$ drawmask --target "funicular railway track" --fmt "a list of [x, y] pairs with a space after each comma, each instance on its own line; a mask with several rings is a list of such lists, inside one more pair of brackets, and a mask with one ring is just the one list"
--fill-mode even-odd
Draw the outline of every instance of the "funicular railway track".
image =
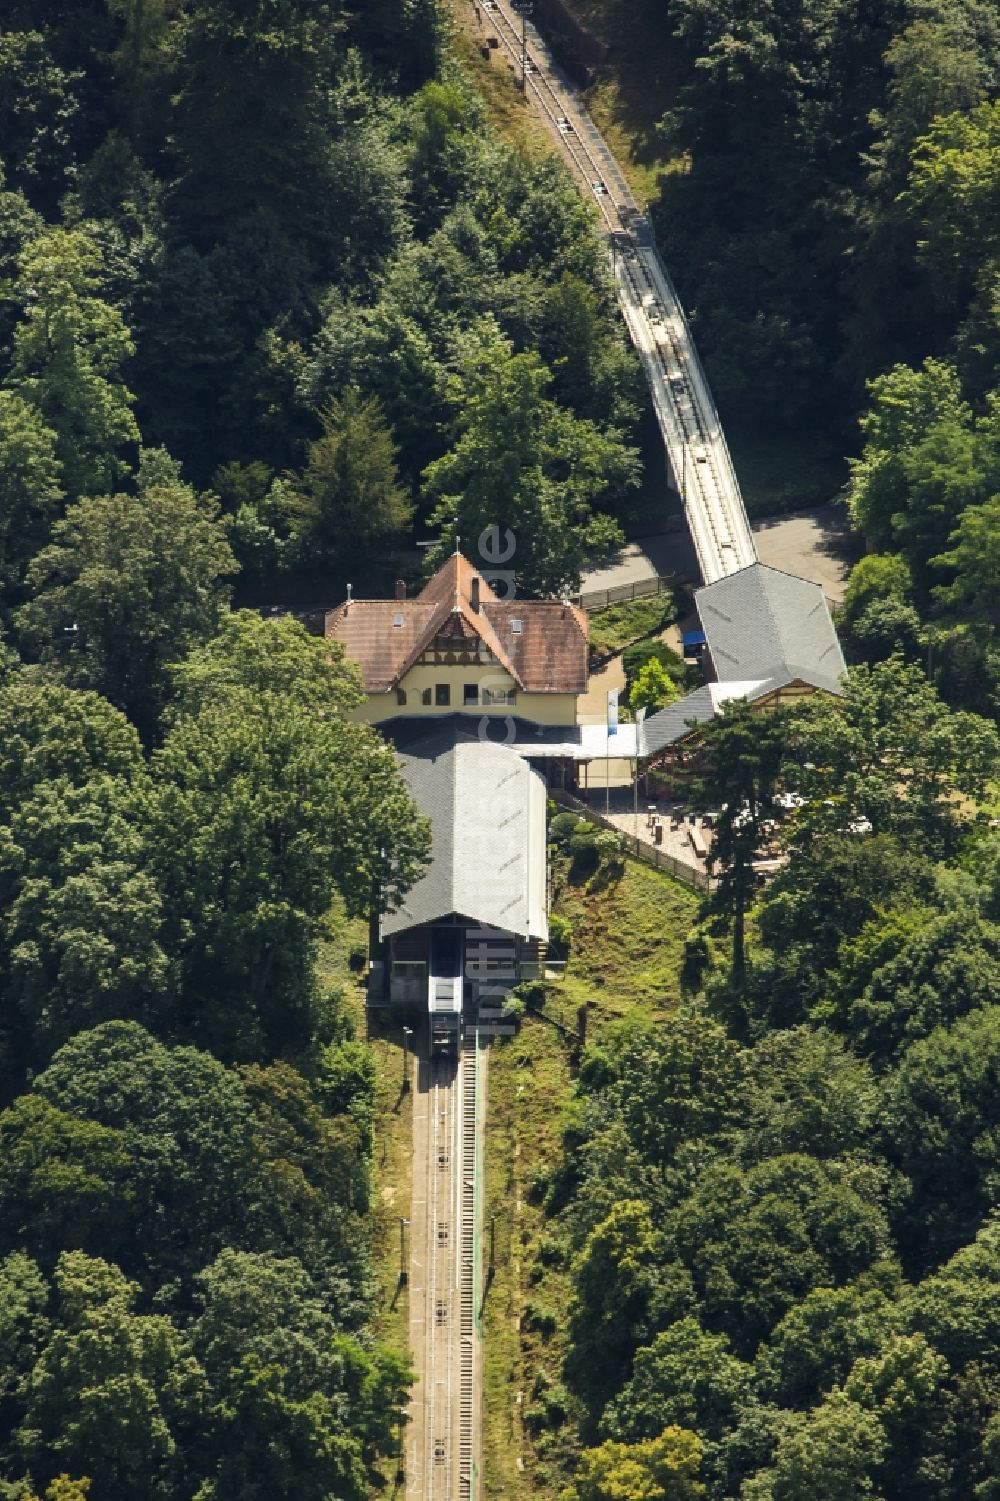
[[539, 34], [508, 0], [472, 0], [486, 37], [494, 37], [518, 76], [523, 76], [526, 97], [548, 124], [585, 195], [595, 201], [604, 223], [623, 316], [642, 363], [673, 474], [679, 488], [703, 580], [709, 583], [756, 562], [756, 552], [729, 451], [683, 309], [655, 244], [652, 228], [634, 200], [624, 176], [580, 101], [577, 89], [555, 64]]
[[456, 1057], [426, 1057], [420, 1060], [414, 1109], [414, 1194], [411, 1212], [410, 1339], [419, 1375], [411, 1397], [406, 1469], [406, 1496], [414, 1501], [476, 1501], [479, 1460], [480, 1351], [477, 1328], [478, 1254], [478, 1104], [485, 1061], [475, 1028], [469, 1028]]

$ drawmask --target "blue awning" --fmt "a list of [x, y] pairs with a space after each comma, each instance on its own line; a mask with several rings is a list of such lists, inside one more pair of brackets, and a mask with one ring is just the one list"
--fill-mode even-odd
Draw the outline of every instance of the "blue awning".
[[697, 630], [682, 634], [682, 647], [686, 651], [690, 648], [700, 647], [706, 645], [706, 637], [703, 630]]

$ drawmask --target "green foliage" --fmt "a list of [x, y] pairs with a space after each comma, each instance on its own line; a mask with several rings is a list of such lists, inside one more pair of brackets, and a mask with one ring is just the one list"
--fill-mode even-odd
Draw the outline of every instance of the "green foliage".
[[536, 354], [517, 354], [489, 328], [465, 371], [462, 393], [454, 392], [459, 405], [453, 448], [426, 469], [424, 496], [435, 506], [431, 519], [442, 529], [443, 541], [428, 558], [431, 566], [454, 544], [454, 534], [475, 538], [498, 527], [500, 556], [517, 578], [518, 591], [535, 597], [576, 591], [585, 562], [605, 554], [622, 536], [613, 519], [594, 510], [595, 503], [611, 501], [636, 481], [635, 455], [617, 436], [604, 434], [591, 421], [577, 417], [546, 396], [552, 377]]
[[[634, 1351], [650, 1328], [648, 1322], [654, 1297], [661, 1289], [662, 1238], [654, 1226], [649, 1206], [639, 1201], [620, 1200], [607, 1217], [591, 1231], [572, 1268], [575, 1302], [571, 1326], [572, 1352], [566, 1371], [575, 1386], [588, 1396], [593, 1411], [599, 1412], [625, 1379]], [[676, 1304], [674, 1318], [687, 1312], [691, 1294], [683, 1274], [665, 1280]]]
[[932, 561], [955, 572], [953, 581], [936, 589], [936, 597], [948, 609], [957, 611], [963, 618], [978, 622], [986, 621], [996, 624], [997, 610], [997, 581], [1000, 575], [1000, 496], [994, 496], [979, 505], [969, 507], [962, 512], [949, 539], [949, 549]]
[[[316, 655], [289, 692], [254, 692], [250, 685], [258, 669], [261, 638], [235, 629], [227, 639], [237, 661], [227, 674], [235, 685], [177, 719], [153, 758], [146, 809], [150, 866], [164, 896], [166, 940], [177, 964], [183, 998], [182, 1025], [229, 1056], [250, 1058], [308, 1030], [311, 966], [320, 925], [337, 890], [355, 915], [396, 904], [425, 863], [430, 842], [427, 822], [416, 816], [393, 752], [369, 727], [302, 712], [297, 695], [316, 694]], [[216, 682], [226, 669], [215, 665]]]
[[878, 1418], [837, 1390], [818, 1407], [793, 1422], [779, 1440], [773, 1465], [742, 1487], [745, 1501], [861, 1501], [872, 1493], [872, 1475], [885, 1453], [885, 1436]]
[[69, 73], [57, 64], [41, 30], [7, 30], [0, 40], [0, 137], [3, 141], [3, 162], [12, 182], [47, 207], [55, 207], [59, 188], [65, 185], [73, 164], [73, 129], [79, 105], [80, 74]]
[[[612, 605], [589, 615], [591, 650], [599, 656], [612, 654], [624, 648], [623, 666], [627, 676], [632, 674], [627, 664], [631, 653], [647, 649], [652, 655], [663, 643], [646, 639], [671, 623], [676, 616], [676, 602], [670, 596], [651, 596]], [[669, 659], [661, 658], [665, 666]]]
[[698, 769], [690, 784], [690, 801], [694, 807], [716, 813], [710, 856], [720, 870], [712, 901], [715, 909], [732, 919], [734, 968], [741, 973], [745, 960], [745, 914], [757, 879], [753, 867], [764, 837], [764, 824], [775, 820], [785, 746], [786, 719], [784, 710], [756, 712], [746, 699], [731, 700], [700, 732], [702, 742]]
[[175, 483], [150, 485], [136, 496], [116, 495], [81, 500], [68, 508], [65, 518], [53, 527], [52, 542], [32, 561], [28, 579], [34, 597], [19, 611], [18, 626], [23, 638], [43, 661], [57, 665], [73, 685], [97, 689], [125, 712], [148, 739], [165, 702], [167, 666], [214, 632], [226, 594], [223, 578], [234, 571], [234, 562], [213, 501], [197, 499], [191, 489]]
[[1000, 758], [1000, 744], [995, 727], [976, 715], [948, 709], [919, 669], [895, 657], [872, 668], [854, 667], [845, 675], [843, 699], [836, 701], [818, 694], [797, 711], [791, 737], [791, 758], [797, 763], [796, 788], [808, 801], [798, 818], [803, 833], [869, 826], [874, 833], [889, 833], [911, 847], [936, 854], [953, 851], [974, 810], [969, 800], [981, 799]]
[[1000, 1330], [1000, 1262], [997, 1257], [1000, 1223], [994, 1215], [969, 1243], [960, 1249], [935, 1272], [907, 1291], [901, 1306], [909, 1327], [926, 1335], [930, 1343], [945, 1356], [954, 1372], [978, 1363], [996, 1368], [998, 1350], [997, 1335]]
[[747, 1065], [750, 1078], [740, 1151], [751, 1161], [788, 1153], [807, 1153], [818, 1158], [834, 1158], [863, 1148], [870, 1137], [877, 1116], [878, 1098], [875, 1082], [867, 1066], [856, 1058], [840, 1038], [827, 1031], [803, 1027], [766, 1034], [757, 1044]]
[[126, 451], [140, 440], [132, 410], [133, 397], [122, 381], [122, 365], [134, 352], [134, 345], [119, 311], [99, 296], [101, 257], [94, 240], [82, 230], [52, 228], [28, 242], [20, 257], [18, 291], [24, 318], [14, 332], [11, 378], [14, 389], [37, 409], [43, 422], [54, 432], [64, 488], [71, 496], [92, 495], [110, 487], [126, 473]]
[[551, 820], [549, 826], [549, 840], [557, 849], [562, 850], [568, 846], [573, 836], [586, 822], [573, 813], [567, 811], [556, 814]]
[[982, 267], [997, 250], [996, 194], [997, 190], [996, 144], [1000, 136], [1000, 109], [995, 102], [984, 102], [968, 114], [953, 112], [932, 122], [913, 159], [909, 198], [919, 218], [922, 233], [921, 253], [951, 292], [961, 290], [965, 266]]
[[655, 657], [651, 657], [638, 669], [629, 694], [629, 706], [636, 712], [643, 708], [650, 712], [655, 712], [677, 699], [681, 693], [674, 679]]
[[222, 618], [218, 634], [195, 648], [171, 669], [172, 686], [171, 718], [196, 717], [215, 703], [231, 695], [249, 694], [258, 702], [282, 700], [324, 720], [346, 713], [364, 701], [358, 666], [346, 659], [342, 644], [313, 637], [291, 615], [266, 620], [254, 611], [232, 611]]
[[842, 616], [843, 622], [851, 628], [871, 605], [889, 598], [908, 603], [912, 592], [912, 581], [906, 561], [897, 553], [872, 553], [859, 560], [851, 571], [844, 598]]
[[57, 1471], [88, 1472], [104, 1496], [124, 1500], [138, 1491], [151, 1497], [170, 1497], [184, 1473], [184, 1444], [193, 1434], [203, 1399], [204, 1378], [184, 1337], [164, 1315], [138, 1314], [133, 1307], [139, 1288], [108, 1262], [69, 1251], [60, 1257], [53, 1278], [57, 1310], [57, 1324], [45, 1345], [27, 1383], [24, 1421], [17, 1435], [18, 1446], [33, 1471], [48, 1480]]
[[50, 1262], [64, 1246], [114, 1247], [118, 1233], [117, 1219], [129, 1196], [121, 1185], [128, 1164], [121, 1132], [93, 1121], [82, 1121], [37, 1096], [22, 1096], [0, 1115], [0, 1139], [4, 1147], [0, 1186], [7, 1243], [30, 1245], [35, 1252]]
[[552, 913], [549, 918], [549, 948], [555, 958], [565, 958], [568, 954], [572, 945], [572, 925], [568, 919], [557, 913]]
[[295, 544], [314, 565], [370, 552], [404, 530], [413, 511], [398, 481], [395, 449], [376, 397], [363, 398], [353, 389], [318, 413], [323, 436], [310, 445], [308, 463], [297, 484], [297, 492], [292, 509], [295, 522]]
[[159, 941], [162, 915], [159, 893], [145, 868], [145, 849], [139, 831], [128, 817], [130, 794], [121, 781], [93, 779], [84, 789], [50, 781], [24, 801], [0, 834], [0, 966], [10, 1007], [30, 1038], [26, 1053], [43, 1056], [78, 1030], [119, 1015], [148, 1019], [162, 1001], [167, 984], [168, 961]]
[[714, 1439], [732, 1422], [733, 1416], [745, 1398], [751, 1369], [729, 1353], [729, 1340], [723, 1335], [705, 1333], [694, 1318], [687, 1317], [660, 1333], [651, 1345], [636, 1352], [631, 1379], [605, 1413], [601, 1426], [613, 1438], [631, 1441], [656, 1437], [665, 1423], [691, 1430]]
[[665, 642], [657, 640], [644, 640], [627, 647], [622, 656], [622, 667], [628, 681], [634, 681], [642, 667], [653, 659], [678, 683], [682, 682], [687, 670], [683, 661]]
[[563, 1492], [561, 1501], [695, 1501], [706, 1493], [698, 1480], [702, 1456], [702, 1445], [697, 1435], [676, 1425], [665, 1426], [655, 1438], [631, 1445], [610, 1441], [583, 1453], [574, 1484]]
[[918, 908], [900, 910], [864, 926], [856, 938], [845, 937], [840, 949], [838, 977], [831, 987], [828, 1012], [861, 1053], [883, 1064], [909, 1043], [995, 999], [1000, 985], [1000, 929], [963, 909], [937, 913]]
[[780, 1320], [767, 1343], [756, 1353], [755, 1370], [764, 1395], [786, 1407], [804, 1410], [817, 1401], [822, 1393], [844, 1382], [860, 1356], [876, 1354], [898, 1318], [892, 1302], [899, 1276], [892, 1266], [880, 1267], [840, 1288], [820, 1286], [811, 1291]]
[[130, 782], [143, 773], [142, 749], [136, 731], [121, 713], [95, 692], [70, 689], [58, 684], [35, 682], [21, 675], [14, 675], [0, 687], [0, 808], [5, 823], [16, 808], [40, 789], [41, 784], [61, 782], [79, 788], [104, 776]]
[[199, 1313], [192, 1329], [192, 1342], [208, 1376], [213, 1398], [207, 1419], [224, 1460], [210, 1494], [223, 1498], [304, 1495], [321, 1499], [332, 1492], [360, 1500], [366, 1495], [366, 1453], [389, 1448], [392, 1431], [401, 1413], [407, 1383], [405, 1369], [386, 1352], [365, 1352], [354, 1341], [344, 1338], [305, 1269], [296, 1260], [225, 1250], [198, 1278]]
[[43, 543], [62, 498], [55, 436], [43, 423], [36, 409], [21, 397], [11, 391], [0, 391], [0, 604], [8, 607], [16, 600], [27, 562]]
[[991, 1083], [1000, 1053], [1000, 1008], [989, 1004], [948, 1026], [936, 1029], [907, 1049], [885, 1086], [886, 1133], [890, 1151], [912, 1184], [912, 1197], [903, 1214], [907, 1252], [919, 1264], [932, 1254], [937, 1260], [953, 1252], [971, 1236], [995, 1201], [993, 1170], [998, 1126], [996, 1096]]
[[849, 1172], [802, 1155], [791, 1154], [766, 1160], [743, 1173], [729, 1164], [712, 1165], [672, 1216], [666, 1230], [667, 1240], [690, 1271], [711, 1321], [732, 1338], [737, 1349], [749, 1354], [789, 1309], [816, 1286], [844, 1283], [868, 1268], [885, 1252], [889, 1234], [882, 1210], [851, 1185]]

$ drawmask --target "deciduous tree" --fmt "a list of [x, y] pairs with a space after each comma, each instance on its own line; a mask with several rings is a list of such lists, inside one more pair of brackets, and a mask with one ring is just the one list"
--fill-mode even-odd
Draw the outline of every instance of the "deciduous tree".
[[28, 577], [33, 596], [17, 615], [22, 638], [43, 661], [57, 666], [74, 686], [96, 688], [128, 715], [147, 739], [152, 736], [167, 695], [167, 667], [216, 632], [227, 590], [224, 580], [236, 568], [214, 500], [196, 497], [188, 487], [176, 483], [151, 485], [139, 494], [95, 497], [76, 502], [53, 529], [51, 543], [33, 560]]
[[72, 497], [95, 494], [114, 485], [125, 473], [131, 448], [138, 443], [139, 433], [132, 411], [133, 397], [122, 379], [122, 367], [135, 348], [120, 312], [100, 297], [101, 254], [93, 239], [81, 229], [50, 228], [27, 243], [20, 256], [18, 291], [24, 317], [15, 330], [10, 380], [15, 391], [37, 408], [44, 423], [55, 433], [63, 486]]
[[474, 539], [493, 526], [514, 537], [515, 551], [507, 566], [516, 574], [518, 592], [539, 598], [575, 591], [586, 559], [603, 555], [622, 535], [612, 517], [594, 510], [595, 502], [609, 502], [636, 481], [635, 456], [613, 431], [607, 433], [555, 404], [546, 394], [552, 377], [534, 353], [515, 354], [493, 331], [467, 373], [451, 450], [427, 468], [424, 488], [427, 499], [435, 503], [432, 519], [441, 529], [444, 540], [429, 562], [437, 561], [458, 535]]

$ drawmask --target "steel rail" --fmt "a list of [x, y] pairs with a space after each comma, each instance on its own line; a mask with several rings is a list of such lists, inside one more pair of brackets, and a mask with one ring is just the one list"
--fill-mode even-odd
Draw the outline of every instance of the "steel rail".
[[531, 62], [524, 72], [525, 93], [554, 132], [577, 179], [597, 205], [605, 227], [623, 317], [644, 369], [669, 461], [679, 490], [704, 582], [711, 582], [756, 561], [756, 552], [732, 460], [684, 310], [658, 250], [651, 224], [640, 210], [619, 167], [579, 98], [578, 91], [558, 68], [536, 28], [513, 20], [509, 0], [472, 0], [484, 24], [489, 25], [515, 70], [521, 69], [523, 52]]

